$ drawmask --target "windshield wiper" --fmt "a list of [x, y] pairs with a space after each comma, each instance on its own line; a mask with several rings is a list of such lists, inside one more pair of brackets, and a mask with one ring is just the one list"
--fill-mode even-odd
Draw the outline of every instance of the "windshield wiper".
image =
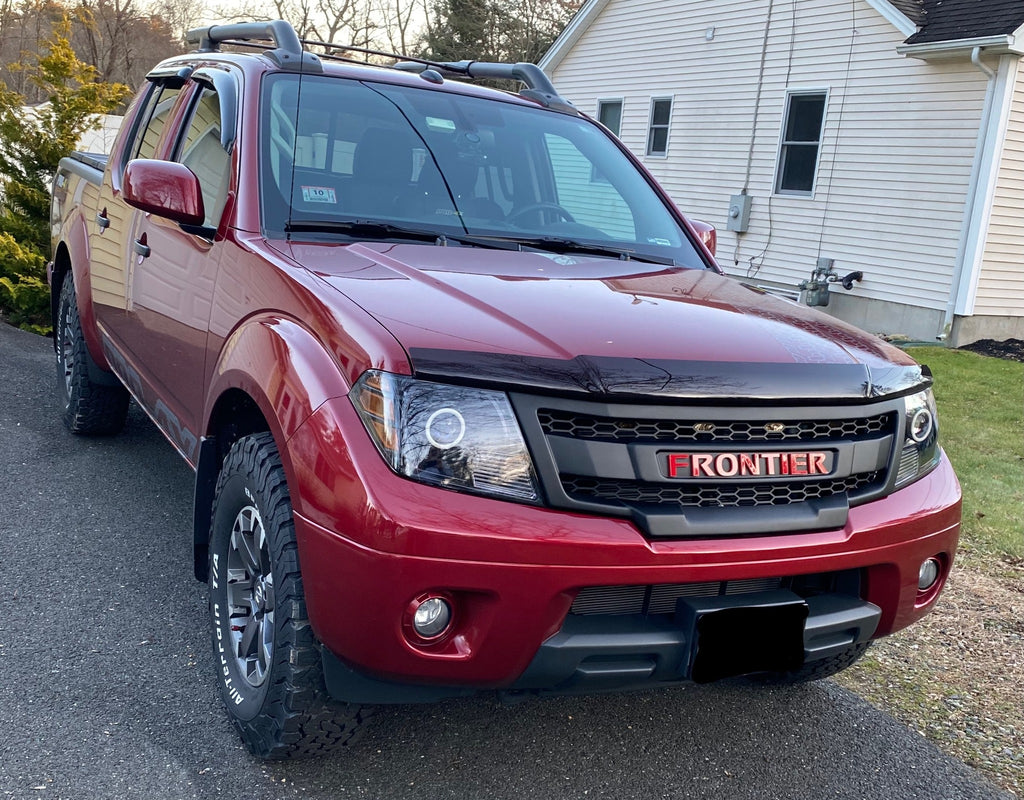
[[610, 257], [625, 261], [636, 261], [671, 266], [677, 265], [672, 258], [557, 237], [516, 237], [485, 235], [460, 235], [407, 227], [370, 219], [339, 220], [325, 219], [310, 220], [293, 220], [286, 223], [284, 229], [286, 233], [303, 232], [337, 234], [359, 239], [409, 239], [444, 246], [450, 241], [464, 245], [504, 250], [519, 250], [529, 248], [562, 254], [577, 254]]
[[316, 219], [318, 220], [293, 220], [286, 223], [284, 229], [286, 233], [303, 232], [337, 234], [359, 239], [389, 239], [396, 238], [433, 243], [439, 246], [446, 246], [450, 240], [463, 245], [476, 246], [494, 249], [513, 250], [518, 249], [517, 244], [504, 240], [445, 233], [424, 229], [407, 227], [379, 221], [366, 219], [344, 220]]
[[562, 254], [578, 254], [610, 257], [625, 261], [636, 261], [671, 266], [676, 266], [676, 262], [670, 257], [639, 252], [597, 244], [580, 242], [571, 239], [556, 237], [495, 237], [517, 245], [521, 248], [526, 247]]
[[338, 220], [316, 219], [318, 220], [293, 220], [286, 222], [284, 229], [286, 233], [304, 232], [313, 233], [327, 233], [340, 234], [353, 237], [378, 239], [385, 238], [403, 238], [433, 242], [443, 237], [434, 231], [412, 228], [366, 219]]

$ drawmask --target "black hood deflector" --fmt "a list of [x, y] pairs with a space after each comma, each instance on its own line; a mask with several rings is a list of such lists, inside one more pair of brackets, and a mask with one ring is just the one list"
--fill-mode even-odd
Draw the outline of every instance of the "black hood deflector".
[[645, 360], [619, 357], [581, 356], [566, 360], [497, 353], [414, 348], [409, 353], [415, 377], [484, 387], [562, 395], [573, 394], [595, 399], [657, 398], [725, 402], [753, 402], [794, 401], [835, 402], [876, 400], [922, 390], [932, 385], [930, 372], [922, 366], [843, 364], [721, 362], [674, 360]]

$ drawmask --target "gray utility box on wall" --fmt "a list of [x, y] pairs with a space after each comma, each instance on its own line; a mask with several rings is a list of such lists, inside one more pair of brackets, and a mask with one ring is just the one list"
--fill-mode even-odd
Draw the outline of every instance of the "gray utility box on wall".
[[730, 199], [727, 227], [728, 230], [743, 233], [748, 230], [752, 196], [745, 194], [733, 195]]

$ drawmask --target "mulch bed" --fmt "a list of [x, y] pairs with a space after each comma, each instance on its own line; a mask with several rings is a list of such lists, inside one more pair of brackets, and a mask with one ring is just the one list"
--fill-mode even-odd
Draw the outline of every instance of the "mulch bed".
[[1024, 363], [1024, 341], [1017, 339], [1011, 339], [1003, 341], [984, 339], [959, 348], [965, 350], [988, 356], [1008, 359]]

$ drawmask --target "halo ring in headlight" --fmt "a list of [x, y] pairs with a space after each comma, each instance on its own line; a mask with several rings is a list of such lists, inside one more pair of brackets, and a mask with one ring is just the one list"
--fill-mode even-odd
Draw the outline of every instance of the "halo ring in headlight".
[[425, 436], [430, 444], [439, 449], [448, 449], [457, 445], [463, 440], [466, 430], [466, 424], [463, 415], [456, 409], [449, 407], [444, 407], [434, 411], [427, 420], [425, 427]]
[[909, 427], [909, 434], [911, 439], [918, 443], [926, 441], [931, 434], [934, 428], [934, 418], [931, 412], [928, 408], [918, 408], [911, 419]]

